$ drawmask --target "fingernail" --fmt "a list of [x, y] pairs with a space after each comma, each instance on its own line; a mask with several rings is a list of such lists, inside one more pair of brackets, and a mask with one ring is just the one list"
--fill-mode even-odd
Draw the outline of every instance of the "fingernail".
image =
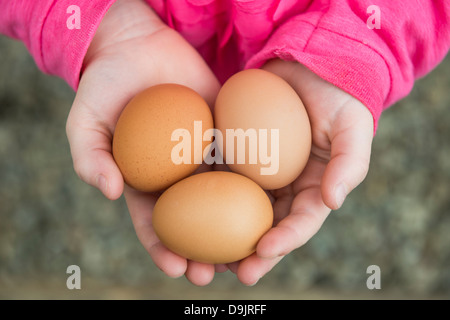
[[101, 192], [106, 195], [107, 189], [107, 181], [105, 177], [101, 174], [99, 174], [96, 179], [96, 183], [99, 190], [100, 189]]
[[341, 207], [347, 195], [347, 188], [344, 183], [341, 183], [336, 187], [336, 191], [335, 195], [336, 199], [336, 203], [339, 209]]

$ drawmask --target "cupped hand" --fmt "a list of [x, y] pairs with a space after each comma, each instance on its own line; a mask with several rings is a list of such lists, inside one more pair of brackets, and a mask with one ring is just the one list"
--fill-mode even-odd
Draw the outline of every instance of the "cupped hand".
[[[221, 265], [209, 265], [186, 260], [170, 251], [161, 244], [152, 228], [151, 214], [158, 195], [139, 192], [126, 186], [111, 153], [111, 143], [115, 125], [121, 112], [129, 100], [140, 91], [152, 85], [169, 82], [183, 84], [197, 91], [212, 106], [220, 87], [219, 83], [199, 54], [177, 33], [166, 26], [144, 2], [137, 0], [118, 0], [109, 10], [99, 27], [86, 55], [78, 90], [68, 118], [66, 128], [75, 170], [82, 180], [98, 188], [108, 199], [117, 199], [124, 193], [137, 236], [158, 267], [169, 276], [176, 277], [184, 275], [194, 284], [205, 285], [211, 281], [215, 272], [225, 271], [228, 267]], [[259, 242], [256, 253], [241, 261], [227, 265], [244, 284], [253, 284], [266, 273], [287, 254], [307, 242], [318, 230], [331, 210], [339, 208], [348, 193], [363, 180], [368, 170], [373, 129], [372, 117], [365, 106], [348, 94], [319, 78], [300, 64], [276, 60], [266, 64], [265, 69], [281, 76], [293, 86], [305, 104], [311, 121], [313, 142], [310, 160], [301, 176], [290, 185], [279, 190], [270, 191], [273, 201], [275, 216], [274, 226]]]
[[296, 91], [306, 107], [310, 120], [312, 132], [312, 147], [310, 157], [304, 170], [294, 182], [281, 189], [268, 191], [273, 203], [274, 213], [274, 226], [262, 237], [257, 246], [256, 253], [241, 261], [229, 265], [230, 269], [236, 273], [241, 282], [250, 285], [255, 283], [268, 272], [287, 254], [305, 244], [320, 228], [330, 212], [339, 208], [350, 191], [362, 182], [368, 172], [373, 134], [373, 117], [366, 107], [358, 100], [342, 90], [322, 79], [299, 63], [276, 60], [271, 60], [263, 68], [284, 78]]
[[[112, 139], [116, 123], [122, 110], [133, 96], [149, 86], [162, 83], [176, 83], [188, 86], [197, 91], [211, 107], [221, 85], [196, 51], [176, 32], [165, 25], [143, 1], [135, 0], [118, 0], [110, 8], [101, 23], [97, 31], [85, 57], [79, 87], [67, 120], [66, 129], [75, 170], [81, 179], [89, 184], [98, 188], [109, 199], [117, 199], [124, 193], [128, 207], [138, 238], [149, 253], [157, 266], [169, 276], [176, 277], [186, 274], [189, 280], [196, 284], [205, 284], [212, 280], [216, 266], [191, 262], [171, 252], [161, 245], [154, 232], [151, 223], [151, 214], [158, 195], [145, 193], [134, 190], [124, 184], [122, 175], [112, 156]], [[216, 270], [225, 270], [226, 268], [218, 266]]]

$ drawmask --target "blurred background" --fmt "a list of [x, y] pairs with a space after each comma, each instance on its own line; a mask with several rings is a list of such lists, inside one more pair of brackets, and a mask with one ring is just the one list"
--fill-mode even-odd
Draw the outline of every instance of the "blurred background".
[[[288, 255], [265, 277], [252, 287], [244, 287], [231, 272], [216, 275], [212, 283], [205, 287], [195, 287], [184, 278], [170, 279], [156, 267], [137, 239], [123, 198], [113, 202], [105, 199], [100, 192], [79, 180], [74, 171], [65, 132], [65, 122], [75, 94], [62, 79], [42, 74], [22, 44], [0, 35], [0, 299], [273, 299], [450, 299], [450, 57], [426, 77], [418, 81], [410, 95], [383, 113], [373, 145], [372, 161], [368, 177], [348, 198], [341, 209], [332, 213], [316, 236], [304, 246]], [[66, 286], [68, 265], [78, 265], [81, 270], [81, 290], [69, 290]], [[369, 290], [366, 285], [369, 265], [379, 265], [381, 273], [381, 290]]]

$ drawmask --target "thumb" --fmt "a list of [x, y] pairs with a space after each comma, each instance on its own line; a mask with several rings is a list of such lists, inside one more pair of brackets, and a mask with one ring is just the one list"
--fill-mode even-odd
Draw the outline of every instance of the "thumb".
[[124, 184], [122, 176], [119, 169], [116, 164], [112, 155], [112, 129], [96, 115], [92, 108], [83, 103], [76, 97], [68, 117], [66, 125], [66, 133], [68, 138], [75, 171], [80, 178], [85, 182], [97, 188], [110, 200], [114, 200], [120, 197], [123, 191]]
[[330, 133], [331, 151], [331, 158], [325, 170], [322, 180], [322, 185], [321, 189], [324, 202], [330, 209], [335, 210], [341, 207], [347, 195], [365, 179], [369, 168], [371, 150], [371, 146], [373, 138], [373, 119], [367, 108], [356, 100], [350, 100], [348, 104], [343, 107], [336, 117]]

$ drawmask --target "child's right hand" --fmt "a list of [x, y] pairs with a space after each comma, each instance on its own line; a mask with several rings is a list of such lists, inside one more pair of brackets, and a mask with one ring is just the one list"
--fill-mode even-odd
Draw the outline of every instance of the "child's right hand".
[[158, 195], [139, 192], [124, 185], [122, 176], [112, 156], [111, 144], [115, 125], [122, 110], [130, 99], [140, 91], [152, 85], [169, 82], [183, 84], [195, 90], [212, 106], [220, 87], [218, 80], [198, 53], [178, 33], [166, 26], [144, 2], [137, 0], [118, 0], [108, 11], [98, 29], [86, 55], [79, 87], [68, 118], [66, 128], [75, 170], [81, 179], [87, 183], [98, 188], [108, 199], [118, 199], [124, 193], [130, 213], [138, 238], [149, 253], [157, 266], [170, 276], [177, 277], [185, 274], [194, 284], [207, 284], [214, 276], [215, 266], [191, 262], [171, 252], [161, 245], [153, 230], [151, 223], [152, 210]]

